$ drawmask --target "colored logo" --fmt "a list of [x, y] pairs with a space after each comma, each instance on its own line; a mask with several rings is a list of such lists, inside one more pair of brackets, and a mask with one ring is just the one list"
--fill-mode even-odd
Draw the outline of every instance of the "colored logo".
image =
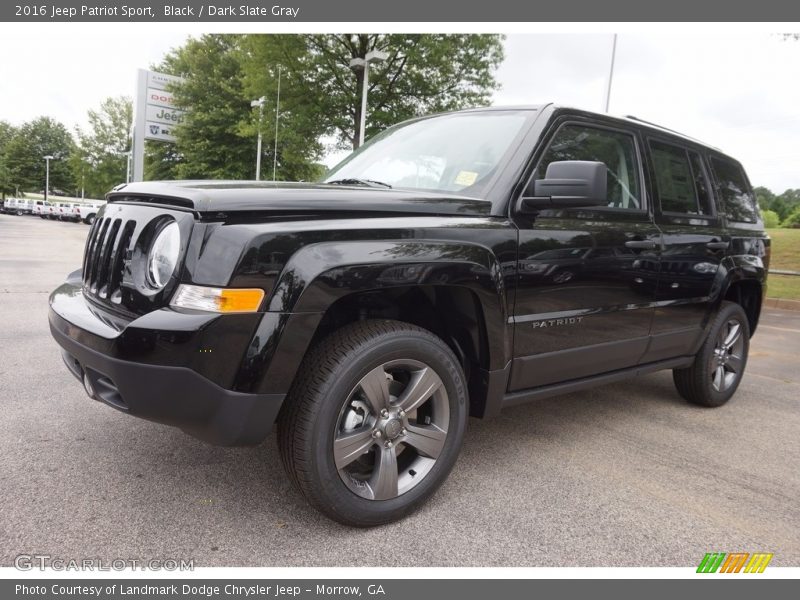
[[701, 561], [697, 569], [696, 573], [763, 573], [773, 557], [773, 553], [707, 553]]

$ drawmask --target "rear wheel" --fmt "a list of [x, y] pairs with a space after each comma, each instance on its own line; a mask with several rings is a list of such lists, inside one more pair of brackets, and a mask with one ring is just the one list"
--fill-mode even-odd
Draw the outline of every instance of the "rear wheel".
[[96, 218], [96, 214], [90, 214], [84, 219], [84, 223], [89, 225], [93, 224]]
[[717, 407], [726, 403], [733, 395], [737, 389], [745, 370], [748, 356], [750, 332], [748, 319], [742, 307], [735, 303], [725, 301], [713, 322], [707, 338], [698, 353], [691, 367], [673, 370], [673, 379], [678, 392], [688, 401], [702, 406]]
[[426, 501], [446, 479], [457, 458], [466, 427], [467, 413], [466, 388], [461, 367], [449, 347], [432, 333], [407, 323], [377, 320], [354, 323], [334, 333], [317, 346], [303, 362], [279, 423], [279, 447], [288, 475], [311, 504], [329, 517], [346, 525], [373, 526], [403, 518]]

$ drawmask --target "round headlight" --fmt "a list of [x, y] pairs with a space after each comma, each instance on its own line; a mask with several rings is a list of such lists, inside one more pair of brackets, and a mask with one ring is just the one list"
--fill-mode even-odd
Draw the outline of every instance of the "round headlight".
[[152, 244], [148, 254], [147, 263], [147, 277], [149, 284], [158, 289], [164, 288], [177, 267], [180, 250], [180, 231], [177, 223], [171, 222], [160, 231]]

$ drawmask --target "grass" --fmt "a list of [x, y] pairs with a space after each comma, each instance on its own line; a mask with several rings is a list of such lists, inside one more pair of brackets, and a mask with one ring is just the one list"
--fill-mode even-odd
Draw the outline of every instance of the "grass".
[[[800, 271], [800, 229], [769, 229], [768, 234], [772, 239], [770, 269]], [[770, 274], [768, 278], [768, 290], [767, 297], [800, 300], [800, 276], [786, 276]]]
[[770, 274], [767, 281], [767, 297], [774, 298], [800, 300], [800, 276], [790, 276]]
[[773, 269], [779, 269], [800, 271], [800, 229], [768, 229], [768, 235], [772, 238], [771, 251], [771, 258], [770, 267]]

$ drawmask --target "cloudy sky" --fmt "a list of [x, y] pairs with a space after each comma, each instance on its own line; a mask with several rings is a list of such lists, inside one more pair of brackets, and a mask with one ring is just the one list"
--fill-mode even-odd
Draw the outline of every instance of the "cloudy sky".
[[[765, 185], [779, 192], [800, 185], [800, 42], [788, 42], [770, 34], [703, 34], [686, 35], [626, 34], [619, 35], [610, 113], [635, 116], [669, 127], [712, 144], [742, 160], [755, 185]], [[32, 39], [30, 31], [18, 32], [6, 27], [2, 36], [4, 56], [0, 63], [0, 118], [18, 124], [40, 115], [50, 115], [71, 127], [84, 124], [86, 111], [109, 95], [133, 95], [135, 69], [157, 62], [170, 48], [181, 44], [187, 36], [177, 30], [148, 34], [143, 27], [131, 32], [77, 34], [64, 26]], [[497, 74], [503, 88], [495, 96], [496, 105], [527, 104], [550, 101], [595, 110], [602, 110], [611, 51], [611, 34], [514, 34], [507, 37], [506, 60]]]

